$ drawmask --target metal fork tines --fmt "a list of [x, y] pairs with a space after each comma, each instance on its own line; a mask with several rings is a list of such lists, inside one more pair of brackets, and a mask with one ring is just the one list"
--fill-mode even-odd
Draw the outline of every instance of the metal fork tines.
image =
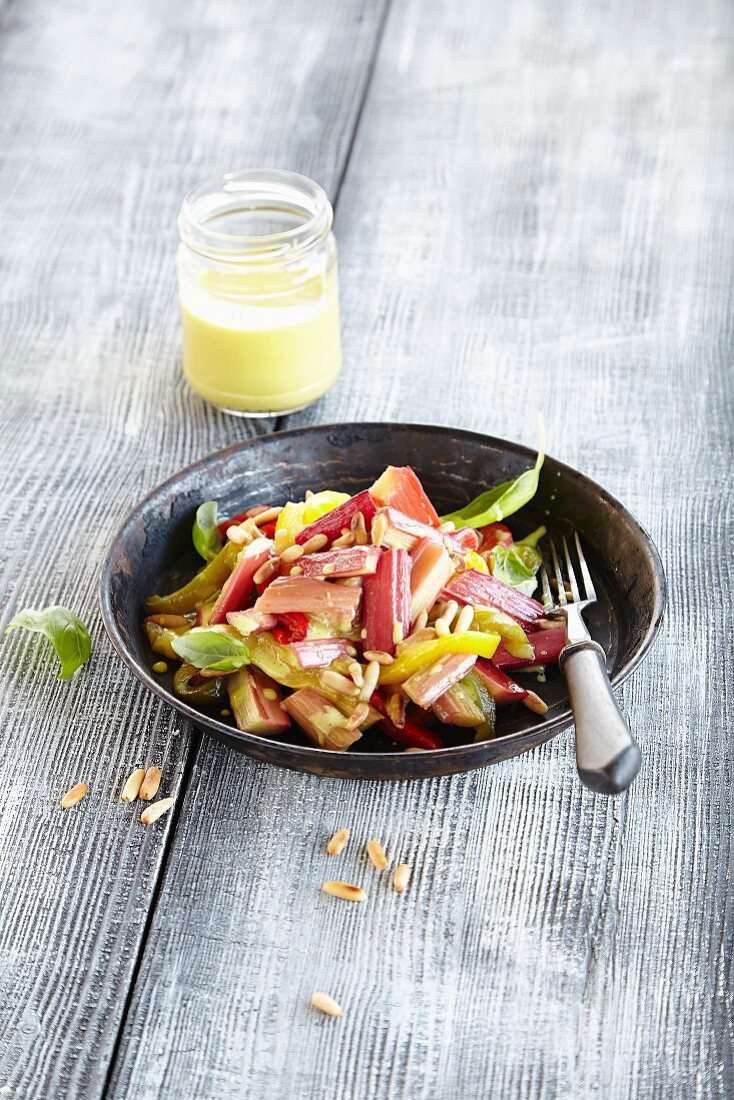
[[577, 766], [582, 781], [593, 790], [608, 794], [621, 792], [627, 788], [639, 770], [641, 753], [613, 694], [606, 669], [606, 658], [603, 648], [592, 639], [581, 612], [597, 600], [596, 592], [577, 531], [572, 540], [578, 566], [577, 572], [567, 536], [561, 538], [562, 556], [553, 538], [549, 540], [554, 582], [558, 593], [553, 599], [548, 566], [543, 565], [540, 575], [543, 604], [546, 616], [564, 618], [566, 626], [566, 643], [559, 656], [559, 666], [566, 679], [575, 725]]
[[589, 569], [580, 542], [578, 532], [574, 531], [573, 538], [583, 590], [579, 583], [567, 537], [562, 536], [562, 546], [567, 578], [565, 577], [556, 543], [550, 538], [550, 550], [555, 583], [557, 587], [557, 600], [553, 599], [547, 567], [543, 565], [541, 573], [542, 600], [548, 616], [561, 615], [566, 619], [568, 640], [570, 644], [588, 639], [590, 635], [581, 616], [581, 611], [596, 601], [596, 593]]

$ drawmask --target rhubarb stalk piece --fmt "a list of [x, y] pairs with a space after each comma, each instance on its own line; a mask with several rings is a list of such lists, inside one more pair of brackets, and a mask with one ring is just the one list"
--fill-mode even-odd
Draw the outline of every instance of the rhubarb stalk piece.
[[383, 506], [391, 505], [408, 515], [432, 527], [439, 527], [440, 520], [431, 501], [417, 476], [411, 467], [399, 467], [389, 466], [370, 488], [369, 492], [374, 501]]
[[239, 611], [245, 608], [252, 595], [254, 588], [254, 575], [263, 564], [274, 555], [274, 543], [271, 539], [259, 538], [249, 544], [240, 554], [233, 570], [223, 587], [213, 607], [209, 620], [209, 626], [227, 623], [227, 613]]
[[318, 747], [335, 751], [344, 751], [361, 737], [360, 729], [347, 729], [345, 716], [326, 697], [316, 690], [305, 688], [293, 693], [283, 701], [283, 707], [301, 728], [309, 739]]
[[331, 618], [335, 617], [352, 622], [357, 612], [361, 596], [361, 588], [333, 584], [322, 579], [288, 576], [278, 578], [270, 584], [255, 604], [255, 611], [278, 615], [289, 612], [299, 612]]
[[411, 555], [411, 567], [410, 582], [411, 596], [410, 617], [411, 623], [417, 619], [421, 612], [432, 607], [440, 593], [453, 574], [454, 568], [450, 556], [443, 546], [437, 545], [428, 538], [423, 538], [415, 547]]
[[533, 650], [533, 657], [526, 659], [515, 657], [508, 650], [503, 640], [500, 644], [492, 657], [492, 663], [498, 668], [510, 670], [519, 669], [530, 666], [557, 664], [560, 653], [566, 642], [566, 633], [565, 626], [560, 626], [527, 634], [527, 639]]
[[410, 632], [410, 559], [404, 548], [382, 551], [375, 576], [365, 578], [363, 583], [364, 593], [363, 626], [364, 649], [382, 651], [393, 655], [398, 642]]
[[479, 658], [474, 669], [475, 675], [481, 678], [490, 695], [499, 706], [523, 701], [528, 695], [528, 691], [489, 661]]
[[274, 736], [284, 732], [291, 726], [290, 719], [281, 707], [282, 695], [280, 686], [255, 667], [250, 666], [241, 669], [226, 678], [226, 683], [230, 705], [237, 726], [241, 731], [267, 736]]
[[353, 547], [314, 553], [305, 555], [299, 560], [302, 576], [335, 579], [348, 578], [372, 575], [376, 572], [381, 551], [376, 546], [355, 546]]
[[453, 599], [462, 604], [495, 607], [517, 621], [525, 630], [545, 614], [543, 607], [539, 602], [491, 576], [474, 569], [470, 569], [456, 576], [446, 587], [443, 594], [446, 599]]
[[322, 534], [332, 541], [341, 535], [342, 529], [349, 528], [353, 517], [358, 512], [362, 512], [368, 532], [377, 507], [369, 492], [365, 489], [315, 521], [299, 532], [295, 539], [297, 544], [302, 545], [315, 535]]
[[476, 661], [476, 655], [454, 654], [441, 659], [433, 665], [421, 669], [406, 680], [402, 686], [405, 693], [414, 703], [425, 709], [429, 707], [454, 684], [463, 678], [473, 667]]
[[[301, 668], [306, 669], [322, 667], [326, 667], [341, 656], [345, 656], [352, 647], [352, 643], [348, 639], [338, 638], [320, 639], [306, 640], [290, 643], [288, 648], [296, 657]], [[352, 648], [352, 653], [356, 652]]]

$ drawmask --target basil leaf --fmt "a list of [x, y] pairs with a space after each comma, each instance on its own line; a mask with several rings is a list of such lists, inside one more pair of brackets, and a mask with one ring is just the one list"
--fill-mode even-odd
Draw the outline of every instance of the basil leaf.
[[222, 547], [223, 541], [217, 528], [218, 522], [218, 506], [216, 501], [208, 501], [198, 507], [192, 531], [192, 537], [195, 549], [206, 562], [211, 561], [218, 554]]
[[508, 547], [498, 544], [493, 549], [491, 553], [491, 570], [494, 577], [528, 596], [532, 596], [537, 586], [536, 574], [542, 563], [542, 555], [535, 547], [525, 544], [513, 544]]
[[172, 648], [185, 662], [199, 669], [208, 669], [225, 672], [232, 672], [250, 663], [249, 650], [247, 644], [227, 633], [211, 628], [194, 628], [186, 634], [171, 641]]
[[463, 508], [440, 518], [442, 522], [453, 521], [457, 527], [464, 526], [479, 528], [491, 523], [498, 522], [517, 511], [531, 500], [537, 490], [540, 471], [545, 457], [544, 448], [545, 444], [543, 423], [541, 418], [539, 451], [534, 467], [525, 471], [515, 479], [501, 484], [481, 494]]
[[6, 634], [18, 628], [26, 629], [32, 632], [43, 634], [52, 643], [60, 663], [59, 680], [65, 680], [72, 676], [90, 657], [92, 646], [88, 631], [79, 618], [63, 606], [56, 605], [37, 610], [26, 608], [15, 615], [6, 628]]

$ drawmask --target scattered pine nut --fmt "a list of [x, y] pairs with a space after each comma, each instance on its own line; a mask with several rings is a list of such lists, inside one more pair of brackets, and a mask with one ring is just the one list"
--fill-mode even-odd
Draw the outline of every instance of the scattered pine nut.
[[384, 849], [378, 840], [373, 839], [367, 842], [366, 849], [369, 859], [378, 871], [384, 871], [387, 867], [387, 858]]
[[461, 610], [454, 624], [453, 629], [454, 633], [460, 633], [470, 630], [474, 619], [474, 607], [471, 605], [466, 605]]
[[257, 515], [250, 517], [255, 526], [260, 527], [265, 524], [271, 522], [279, 516], [282, 510], [282, 506], [277, 506], [275, 507], [267, 508], [262, 511], [257, 513]]
[[411, 875], [410, 867], [406, 864], [400, 864], [395, 870], [393, 877], [393, 887], [396, 892], [402, 893], [407, 885]]
[[326, 849], [328, 856], [334, 856], [339, 855], [349, 840], [350, 832], [348, 828], [340, 828], [330, 839], [327, 844]]
[[404, 638], [404, 629], [402, 623], [396, 620], [393, 622], [393, 629], [392, 636], [394, 644], [398, 644], [402, 642]]
[[334, 897], [353, 902], [362, 902], [366, 900], [366, 893], [361, 887], [340, 881], [327, 881], [322, 884], [322, 891]]
[[336, 567], [335, 563], [331, 562], [333, 563], [328, 563], [323, 566], [322, 573], [325, 575], [335, 572]]
[[290, 575], [298, 575], [302, 573], [302, 566], [296, 565], [291, 568]]
[[548, 706], [538, 694], [528, 689], [527, 695], [522, 700], [525, 706], [538, 715], [545, 715], [548, 710]]
[[420, 612], [415, 621], [413, 628], [414, 631], [418, 631], [425, 628], [428, 623], [428, 610], [423, 610], [425, 611]]
[[280, 560], [277, 558], [270, 558], [262, 564], [254, 574], [253, 580], [256, 585], [260, 585], [271, 578], [274, 574], [278, 572], [280, 568]]
[[425, 749], [420, 747], [408, 747], [403, 750], [406, 753], [419, 753], [429, 751]]
[[389, 653], [379, 650], [365, 650], [363, 654], [364, 659], [370, 662], [376, 662], [382, 666], [386, 666], [392, 664], [394, 659]]
[[343, 1012], [341, 1006], [337, 1003], [335, 999], [328, 994], [316, 991], [311, 996], [311, 1003], [314, 1008], [327, 1015], [333, 1017], [343, 1017]]
[[382, 513], [378, 513], [373, 520], [371, 530], [371, 538], [372, 544], [378, 547], [382, 545], [382, 542], [387, 531], [388, 523], [386, 516]]
[[329, 540], [327, 535], [323, 534], [316, 534], [307, 540], [302, 546], [304, 554], [308, 554], [320, 551], [326, 546]]
[[448, 623], [442, 618], [435, 620], [434, 627], [435, 634], [439, 637], [447, 636], [452, 632]]
[[232, 712], [229, 708], [222, 708], [219, 714], [223, 717], [227, 717], [231, 716]]
[[307, 500], [311, 498], [314, 494], [313, 490], [307, 489], [304, 494], [304, 500]]
[[60, 805], [62, 809], [67, 809], [72, 807], [81, 801], [85, 797], [88, 792], [88, 784], [83, 782], [79, 782], [69, 789], [63, 796], [60, 801]]
[[381, 665], [376, 661], [371, 660], [363, 674], [363, 685], [359, 692], [359, 696], [362, 701], [369, 701], [377, 687], [379, 680]]
[[155, 662], [152, 666], [153, 671], [158, 674], [165, 674], [168, 670], [168, 666], [166, 662], [162, 660]]
[[139, 789], [139, 797], [145, 801], [149, 801], [153, 799], [157, 793], [161, 782], [162, 774], [160, 769], [156, 766], [151, 766], [146, 771], [141, 785]]
[[438, 531], [442, 533], [450, 533], [456, 530], [455, 522], [448, 520], [443, 523], [438, 527]]
[[293, 544], [281, 552], [280, 558], [283, 563], [289, 563], [294, 562], [303, 555], [304, 552], [303, 547], [297, 544]]
[[432, 627], [424, 627], [420, 629], [417, 629], [396, 647], [396, 656], [402, 653], [414, 642], [436, 639], [437, 635], [436, 630]]
[[122, 802], [130, 803], [137, 799], [139, 795], [141, 786], [146, 774], [145, 769], [139, 768], [132, 771], [124, 786], [120, 797]]
[[263, 688], [263, 696], [267, 699], [273, 701], [278, 698], [278, 694], [276, 690], [269, 687]]
[[346, 648], [346, 653], [351, 657], [357, 657], [357, 651], [355, 647], [349, 644]]
[[147, 826], [153, 823], [170, 810], [174, 803], [173, 797], [166, 797], [156, 802], [145, 808], [140, 817], [141, 823]]

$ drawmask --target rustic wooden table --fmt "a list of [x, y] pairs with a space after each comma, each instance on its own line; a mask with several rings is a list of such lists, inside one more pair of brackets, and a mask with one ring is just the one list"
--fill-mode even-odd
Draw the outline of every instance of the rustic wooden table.
[[[709, 1097], [733, 1095], [732, 948], [734, 901], [731, 609], [732, 262], [734, 249], [731, 10], [726, 0], [700, 4], [462, 0], [269, 0], [226, 2], [6, 0], [0, 7], [2, 410], [2, 625], [23, 605], [70, 604], [92, 625], [94, 657], [79, 678], [59, 684], [48, 651], [19, 631], [0, 650], [0, 1097], [344, 1098]], [[340, 250], [346, 370], [331, 394], [288, 424], [365, 419], [421, 420], [473, 428], [535, 444], [535, 410], [545, 409], [550, 453], [585, 470], [635, 511], [660, 546], [670, 582], [670, 611], [655, 651], [622, 692], [644, 749], [644, 769], [628, 796], [608, 801], [579, 787], [569, 734], [522, 758], [469, 776], [400, 786], [327, 781], [258, 764], [198, 735], [129, 677], [103, 634], [95, 594], [102, 553], [125, 511], [149, 489], [193, 459], [274, 424], [250, 425], [207, 409], [182, 383], [174, 270], [177, 207], [185, 190], [214, 171], [259, 164], [294, 168], [321, 180], [334, 201]], [[358, 836], [387, 835], [417, 870], [410, 892], [350, 909], [321, 895], [323, 838], [346, 822]], [[121, 777], [143, 758], [161, 761], [176, 813], [147, 831], [116, 801]], [[307, 1007], [313, 988], [329, 989], [348, 1007], [343, 1021], [328, 1021]], [[85, 803], [63, 815], [59, 794], [82, 777], [91, 785]]]

